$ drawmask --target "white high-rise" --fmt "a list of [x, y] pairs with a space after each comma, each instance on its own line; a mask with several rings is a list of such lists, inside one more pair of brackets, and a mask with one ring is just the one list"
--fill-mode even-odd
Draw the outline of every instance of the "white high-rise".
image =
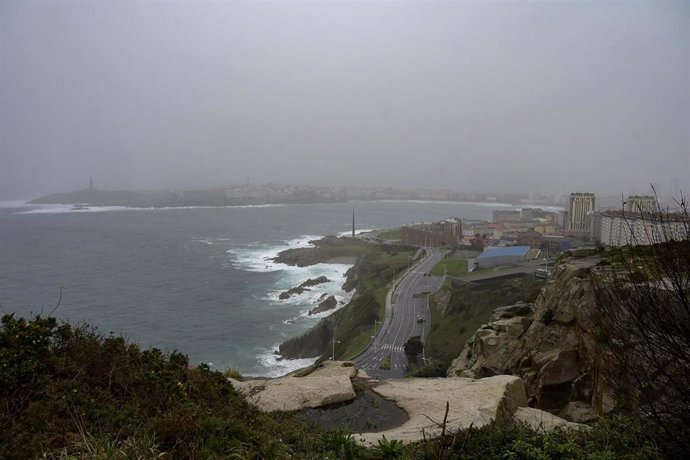
[[569, 201], [567, 231], [575, 233], [583, 233], [588, 231], [587, 224], [587, 214], [595, 210], [595, 195], [592, 193], [571, 193]]

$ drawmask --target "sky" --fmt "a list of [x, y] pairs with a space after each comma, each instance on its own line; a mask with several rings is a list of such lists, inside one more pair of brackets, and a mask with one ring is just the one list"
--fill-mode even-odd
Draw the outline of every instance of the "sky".
[[85, 188], [91, 175], [99, 189], [188, 189], [244, 183], [381, 186], [475, 191], [561, 193], [584, 191], [615, 194], [647, 191], [650, 182], [665, 187], [672, 182], [690, 192], [690, 1], [518, 1], [512, 2], [274, 1], [0, 1], [0, 199], [16, 199]]

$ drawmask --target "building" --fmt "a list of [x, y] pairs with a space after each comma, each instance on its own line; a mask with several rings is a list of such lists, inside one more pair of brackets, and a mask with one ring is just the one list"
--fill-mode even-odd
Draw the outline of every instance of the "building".
[[459, 244], [462, 239], [462, 222], [456, 218], [451, 218], [439, 222], [421, 223], [408, 225], [402, 227], [402, 240], [403, 244], [420, 246], [455, 246]]
[[494, 267], [504, 265], [510, 265], [525, 261], [530, 250], [530, 246], [512, 246], [510, 247], [487, 247], [477, 258], [468, 260], [468, 271], [471, 272], [477, 269]]
[[504, 222], [513, 222], [520, 221], [521, 217], [521, 210], [494, 210], [493, 213], [493, 223]]
[[585, 234], [589, 232], [587, 218], [589, 213], [595, 210], [595, 195], [592, 193], [572, 193], [570, 196], [568, 210], [568, 219], [566, 227], [566, 232], [570, 234]]
[[650, 196], [630, 195], [624, 204], [626, 208], [624, 208], [627, 213], [638, 213], [642, 212], [645, 213], [654, 212], [656, 209], [656, 200], [654, 196]]
[[646, 245], [659, 243], [671, 240], [677, 241], [690, 239], [690, 223], [685, 215], [673, 213], [660, 214], [656, 213], [634, 213], [630, 214], [620, 211], [605, 211], [600, 214], [600, 221], [599, 233], [594, 235], [594, 239], [605, 246]]
[[518, 245], [523, 246], [527, 246], [534, 249], [540, 249], [542, 242], [542, 234], [538, 232], [534, 231], [528, 231], [519, 234], [517, 238]]

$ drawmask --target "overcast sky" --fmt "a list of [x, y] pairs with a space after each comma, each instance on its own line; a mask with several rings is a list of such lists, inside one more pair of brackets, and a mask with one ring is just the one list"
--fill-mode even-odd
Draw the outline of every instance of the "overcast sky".
[[10, 1], [0, 1], [0, 199], [24, 198], [87, 187], [91, 175], [100, 189], [193, 188], [251, 182], [449, 188], [458, 190], [564, 192], [585, 190], [615, 194], [646, 190], [650, 181], [666, 186], [674, 179], [688, 192], [690, 173], [690, 1], [570, 2], [343, 2], [206, 2]]

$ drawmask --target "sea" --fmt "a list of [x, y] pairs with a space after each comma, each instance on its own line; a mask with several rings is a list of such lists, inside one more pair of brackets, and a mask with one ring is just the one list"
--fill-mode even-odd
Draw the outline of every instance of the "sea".
[[[346, 235], [351, 233], [353, 208], [358, 232], [397, 227], [409, 223], [449, 218], [490, 219], [493, 209], [520, 209], [507, 204], [407, 201], [353, 201], [345, 203], [143, 209], [120, 207], [91, 207], [79, 210], [69, 205], [30, 205], [20, 202], [0, 202], [0, 314], [13, 313], [18, 316], [51, 315], [74, 324], [89, 324], [105, 335], [118, 334], [147, 347], [186, 353], [193, 364], [205, 363], [218, 370], [233, 368], [245, 375], [275, 377], [313, 363], [311, 359], [284, 360], [277, 354], [278, 344], [307, 330], [327, 314], [308, 316], [308, 312], [325, 292], [334, 295], [342, 307], [353, 295], [340, 289], [349, 264], [320, 264], [304, 268], [293, 267], [271, 261], [283, 249], [310, 246], [309, 241], [328, 235]], [[279, 300], [279, 293], [323, 274], [331, 280], [289, 300]]]

